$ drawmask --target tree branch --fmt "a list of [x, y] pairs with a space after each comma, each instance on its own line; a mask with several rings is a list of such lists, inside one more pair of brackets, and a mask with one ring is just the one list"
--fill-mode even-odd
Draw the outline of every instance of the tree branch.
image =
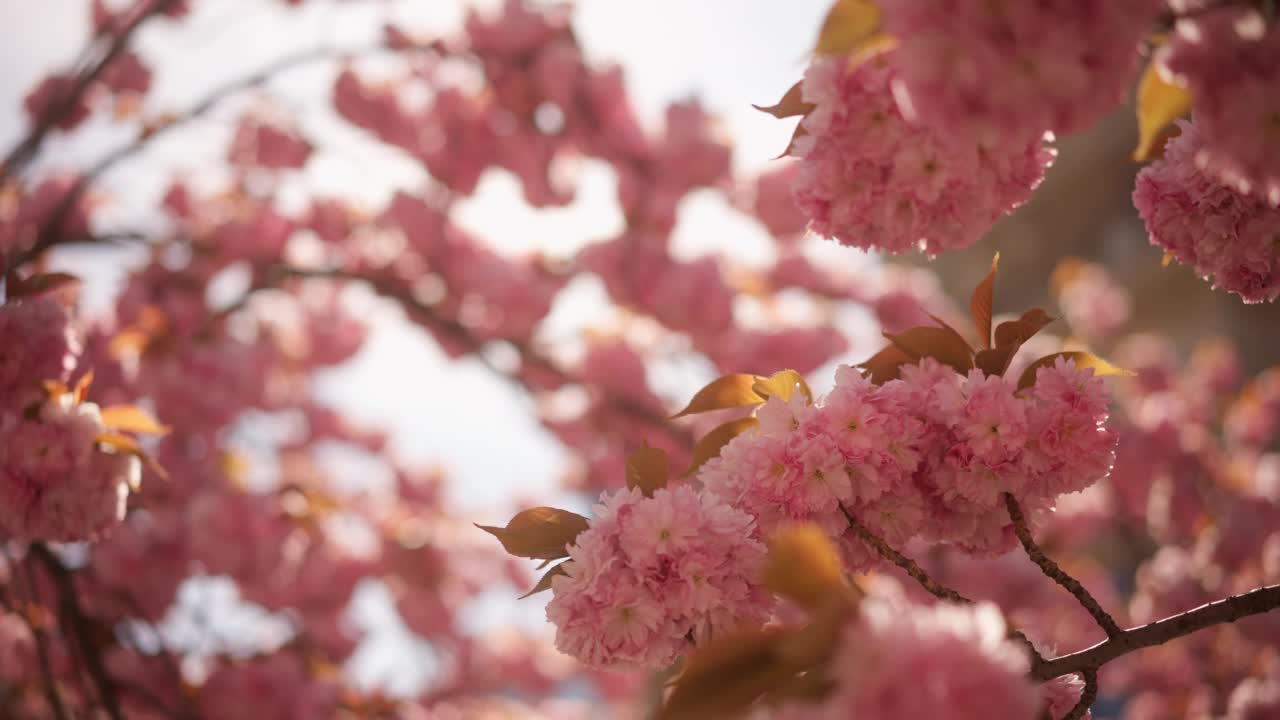
[[1082, 672], [1084, 684], [1080, 698], [1077, 703], [1061, 720], [1079, 720], [1085, 716], [1096, 699], [1098, 688], [1097, 670], [1090, 669]]
[[130, 17], [124, 26], [113, 35], [110, 42], [99, 58], [91, 63], [90, 67], [76, 76], [72, 84], [45, 108], [45, 112], [37, 119], [31, 131], [0, 163], [0, 183], [9, 178], [27, 164], [35, 154], [49, 132], [60, 123], [84, 96], [92, 85], [119, 54], [125, 50], [137, 29], [149, 18], [164, 11], [174, 4], [175, 0], [157, 0]]
[[[17, 613], [27, 625], [34, 637], [37, 654], [37, 660], [40, 667], [46, 699], [56, 720], [71, 720], [71, 716], [62, 698], [54, 676], [47, 643], [47, 638], [44, 628], [29, 618], [25, 609], [20, 609]], [[26, 564], [27, 582], [33, 598], [36, 592], [36, 582], [31, 564]]]
[[106, 670], [99, 650], [93, 641], [87, 619], [79, 605], [76, 589], [70, 573], [57, 557], [42, 543], [36, 542], [30, 546], [30, 553], [45, 565], [56, 587], [60, 609], [70, 626], [68, 634], [75, 639], [96, 688], [104, 710], [112, 720], [124, 720], [114, 682]]
[[1185, 612], [1145, 625], [1125, 630], [1119, 634], [1087, 649], [1047, 661], [1031, 671], [1034, 678], [1043, 682], [1065, 674], [1096, 670], [1111, 660], [1143, 648], [1155, 646], [1218, 624], [1234, 622], [1247, 616], [1264, 613], [1280, 607], [1280, 585], [1272, 585], [1215, 601]]
[[[895, 549], [856, 519], [843, 504], [839, 503], [840, 508], [853, 532], [865, 543], [869, 545], [882, 557], [890, 561], [909, 575], [924, 589], [938, 599], [963, 604], [971, 604], [973, 601], [952, 589], [937, 582], [914, 560]], [[1008, 635], [1026, 646], [1033, 671], [1044, 662], [1044, 658], [1022, 631], [1010, 624]]]
[[1004, 500], [1016, 534], [1028, 556], [1041, 570], [1047, 576], [1072, 594], [1102, 628], [1109, 638], [1114, 638], [1122, 632], [1118, 624], [1083, 585], [1049, 558], [1035, 542], [1020, 506], [1011, 494], [1005, 492]]

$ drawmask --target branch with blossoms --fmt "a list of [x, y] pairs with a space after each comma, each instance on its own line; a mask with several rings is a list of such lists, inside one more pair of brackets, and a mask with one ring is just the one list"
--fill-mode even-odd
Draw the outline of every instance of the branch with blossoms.
[[[591, 666], [660, 669], [684, 662], [660, 715], [664, 719], [739, 712], [758, 701], [823, 708], [857, 716], [920, 672], [945, 675], [942, 668], [921, 672], [917, 653], [936, 655], [955, 642], [952, 632], [992, 651], [985, 659], [968, 658], [991, 674], [962, 682], [999, 684], [999, 703], [1040, 708], [1054, 720], [1084, 718], [1098, 691], [1097, 669], [1116, 657], [1217, 624], [1278, 608], [1276, 588], [1265, 588], [1131, 630], [1122, 630], [1083, 585], [1044, 553], [1033, 539], [1034, 524], [1024, 507], [1045, 516], [1061, 494], [1086, 489], [1109, 472], [1116, 436], [1104, 426], [1109, 402], [1101, 376], [1131, 374], [1086, 351], [1055, 353], [1031, 362], [1014, 381], [1005, 377], [1015, 354], [1051, 320], [1037, 308], [1013, 320], [993, 324], [996, 263], [969, 300], [978, 345], [944, 322], [885, 335], [891, 344], [859, 367], [840, 369], [832, 393], [817, 400], [798, 373], [723, 376], [698, 392], [675, 416], [749, 407], [754, 413], [707, 433], [694, 448], [693, 483], [676, 484], [666, 454], [645, 447], [627, 460], [627, 489], [604, 495], [591, 518], [544, 506], [517, 514], [505, 527], [483, 527], [513, 555], [554, 563], [531, 592], [552, 591], [547, 616], [557, 628], [557, 647]], [[1006, 553], [1014, 537], [1045, 575], [1070, 592], [1107, 632], [1107, 641], [1081, 652], [1046, 660], [1025, 634], [1010, 626], [990, 605], [975, 603], [938, 582], [899, 549], [916, 536], [972, 552]], [[845, 573], [873, 570], [884, 561], [899, 568], [941, 603], [927, 611], [871, 595], [864, 614], [843, 588]], [[791, 599], [811, 611], [811, 625], [732, 632], [733, 627], [759, 627], [770, 610], [770, 593]], [[906, 644], [876, 650], [852, 649], [880, 631]], [[865, 666], [872, 655], [877, 663], [916, 669], [895, 681], [890, 670]], [[690, 582], [702, 589], [691, 596], [677, 589]], [[716, 535], [718, 527], [735, 527], [732, 538]]]

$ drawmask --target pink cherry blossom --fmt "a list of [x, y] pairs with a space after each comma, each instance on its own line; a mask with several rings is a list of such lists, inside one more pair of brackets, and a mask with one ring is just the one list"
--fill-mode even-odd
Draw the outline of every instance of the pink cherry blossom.
[[552, 580], [553, 598], [547, 606], [547, 618], [557, 627], [556, 647], [591, 666], [664, 668], [690, 647], [740, 623], [761, 622], [772, 604], [757, 581], [765, 546], [755, 539], [752, 518], [710, 494], [700, 494], [685, 484], [673, 489], [659, 489], [648, 499], [637, 488], [604, 494], [589, 528], [570, 547], [563, 575]]
[[1051, 0], [1039, 2], [986, 2], [982, 0], [888, 0], [882, 3], [885, 30], [900, 40], [893, 62], [896, 70], [895, 92], [908, 118], [957, 137], [999, 142], [1039, 136], [1042, 132], [1070, 133], [1084, 130], [1124, 99], [1137, 68], [1139, 46], [1161, 7], [1161, 0]]
[[1156, 59], [1175, 76], [1185, 81], [1193, 97], [1193, 118], [1200, 142], [1185, 156], [1210, 175], [1243, 194], [1251, 195], [1275, 207], [1280, 207], [1280, 71], [1280, 26], [1257, 10], [1227, 5], [1178, 20], [1170, 40]]
[[1247, 303], [1271, 302], [1280, 294], [1280, 255], [1275, 248], [1275, 229], [1280, 221], [1280, 206], [1272, 206], [1258, 196], [1242, 193], [1204, 170], [1198, 160], [1206, 142], [1197, 123], [1180, 123], [1181, 134], [1168, 143], [1163, 157], [1139, 172], [1133, 199], [1150, 235], [1152, 244], [1161, 247], [1180, 262], [1190, 265], [1216, 287], [1238, 295]]
[[1029, 666], [1024, 649], [1007, 638], [1005, 622], [993, 604], [916, 606], [874, 599], [863, 602], [861, 612], [845, 627], [829, 672], [836, 689], [820, 708], [819, 716], [830, 719], [856, 717], [862, 720], [897, 720], [901, 718], [930, 718], [936, 720], [1035, 720], [1039, 707], [1037, 692], [1026, 677]]
[[794, 187], [797, 204], [809, 218], [811, 230], [851, 246], [897, 253], [919, 249], [931, 255], [974, 244], [999, 218], [1028, 199], [1054, 156], [1052, 151], [1044, 147], [1039, 134], [1017, 136], [996, 142], [966, 141], [908, 121], [894, 101], [891, 90], [895, 77], [893, 52], [874, 57], [852, 69], [843, 58], [818, 61], [807, 70], [802, 87], [804, 100], [816, 105], [800, 124], [804, 134], [797, 141], [795, 152], [802, 159]]

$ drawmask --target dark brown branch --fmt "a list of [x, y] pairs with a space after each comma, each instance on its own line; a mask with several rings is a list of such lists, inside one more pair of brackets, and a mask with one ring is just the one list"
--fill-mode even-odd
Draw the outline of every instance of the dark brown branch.
[[[47, 638], [44, 628], [38, 623], [30, 620], [24, 608], [18, 612], [18, 616], [22, 618], [32, 632], [35, 642], [37, 653], [37, 658], [42, 676], [45, 695], [56, 720], [71, 720], [71, 716], [62, 698], [54, 676], [47, 643]], [[26, 564], [27, 583], [34, 598], [37, 585], [32, 565]]]
[[37, 119], [31, 131], [0, 163], [0, 182], [10, 178], [31, 160], [48, 134], [67, 117], [105, 70], [127, 47], [137, 29], [149, 18], [168, 9], [176, 0], [156, 0], [140, 11], [132, 14], [124, 26], [113, 34], [108, 45], [97, 60], [91, 61], [88, 68], [76, 76], [70, 86], [55, 99], [51, 100], [44, 113]]
[[75, 640], [96, 688], [103, 708], [111, 720], [124, 720], [114, 682], [106, 670], [101, 654], [93, 638], [89, 622], [79, 604], [77, 593], [71, 574], [58, 558], [41, 543], [33, 543], [30, 548], [30, 554], [45, 565], [54, 583], [57, 592], [60, 611], [69, 625], [64, 631]]
[[971, 603], [972, 601], [953, 590], [937, 582], [922, 568], [914, 560], [898, 551], [868, 529], [850, 513], [841, 502], [840, 507], [850, 527], [860, 540], [870, 546], [882, 557], [888, 560], [904, 571], [929, 593], [939, 599], [957, 603]]
[[11, 261], [6, 271], [28, 262], [50, 248], [71, 241], [61, 236], [61, 231], [71, 210], [95, 181], [104, 173], [120, 162], [136, 154], [157, 138], [204, 116], [225, 100], [241, 92], [261, 85], [284, 71], [316, 61], [342, 57], [360, 52], [321, 47], [308, 49], [279, 58], [257, 71], [216, 88], [193, 106], [157, 125], [145, 128], [131, 141], [109, 152], [82, 173], [60, 198], [39, 232], [35, 243]]
[[1230, 623], [1251, 615], [1260, 614], [1280, 608], [1280, 585], [1272, 585], [1215, 601], [1185, 612], [1145, 625], [1125, 630], [1116, 636], [1084, 650], [1047, 661], [1031, 672], [1036, 680], [1046, 681], [1065, 674], [1096, 670], [1111, 660], [1143, 648], [1159, 645], [1217, 624]]
[[[937, 582], [914, 560], [895, 549], [855, 518], [841, 502], [839, 506], [851, 529], [861, 541], [872, 547], [880, 556], [890, 561], [909, 575], [924, 589], [938, 599], [957, 603], [968, 604], [973, 601], [954, 590]], [[1024, 645], [1028, 652], [1033, 671], [1044, 662], [1044, 658], [1022, 631], [1010, 625], [1008, 635]]]
[[1118, 624], [1083, 585], [1049, 558], [1035, 542], [1025, 517], [1020, 506], [1010, 493], [1005, 493], [1003, 497], [1016, 534], [1028, 556], [1041, 570], [1047, 576], [1072, 594], [1102, 628], [1109, 638], [1114, 638], [1122, 632]]
[[1079, 720], [1085, 716], [1095, 701], [1098, 693], [1098, 684], [1097, 671], [1090, 669], [1082, 672], [1084, 684], [1080, 698], [1077, 703], [1061, 720]]

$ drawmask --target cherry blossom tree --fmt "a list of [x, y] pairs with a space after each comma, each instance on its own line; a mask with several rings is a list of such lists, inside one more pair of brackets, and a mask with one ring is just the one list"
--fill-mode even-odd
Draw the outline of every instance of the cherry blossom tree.
[[[324, 46], [288, 54], [174, 108], [155, 99], [167, 66], [142, 40], [181, 34], [213, 0], [91, 0], [84, 52], [25, 93], [25, 133], [0, 162], [0, 717], [22, 718], [312, 718], [597, 717], [906, 718], [1266, 718], [1280, 713], [1280, 381], [1271, 337], [1246, 349], [1195, 326], [1193, 351], [1136, 318], [1158, 296], [1104, 264], [1026, 236], [1016, 242], [1057, 267], [1034, 281], [1054, 308], [1012, 306], [1018, 279], [984, 244], [1038, 203], [1070, 202], [1052, 189], [1056, 164], [1118, 111], [1138, 147], [1129, 223], [1239, 306], [1273, 301], [1280, 292], [1280, 20], [1271, 1], [1086, 1], [836, 0], [824, 17], [803, 76], [764, 112], [795, 126], [783, 156], [760, 175], [740, 172], [717, 119], [696, 100], [674, 102], [653, 122], [635, 107], [623, 69], [591, 58], [569, 5], [516, 0], [469, 12], [456, 32], [399, 21], [389, 3], [285, 0], [276, 10], [379, 13], [379, 34], [364, 47]], [[376, 344], [374, 314], [395, 309], [398, 329], [447, 357], [444, 366], [397, 383], [401, 401], [476, 427], [494, 453], [504, 452], [498, 419], [524, 413], [569, 460], [548, 497], [487, 497], [483, 511], [457, 506], [458, 477], [397, 454], [388, 427], [362, 425], [320, 387]], [[621, 221], [611, 233], [563, 251], [529, 238], [482, 237], [463, 220], [487, 178], [510, 177], [533, 213], [567, 209], [591, 191], [590, 167], [607, 169]], [[374, 200], [309, 186], [306, 173], [337, 150], [334, 130], [407, 166], [413, 178]], [[135, 218], [112, 207], [132, 190], [107, 181], [157, 149], [195, 145], [209, 117], [231, 118], [216, 161], [149, 179], [164, 190]], [[711, 196], [770, 239], [767, 262], [748, 263], [733, 250], [690, 257], [675, 242], [693, 198]], [[378, 593], [430, 667], [408, 691], [357, 678], [374, 642], [360, 597]], [[480, 368], [513, 390], [511, 406], [440, 403], [437, 390], [467, 368]], [[300, 69], [324, 74], [323, 110], [315, 117], [290, 109], [276, 80]], [[981, 244], [983, 276], [956, 303], [937, 281]], [[556, 317], [593, 285], [603, 316], [564, 334]], [[545, 624], [510, 623], [488, 606], [545, 603]], [[50, 149], [80, 136], [97, 154], [67, 158]], [[677, 362], [696, 368], [687, 392], [668, 381]]]

